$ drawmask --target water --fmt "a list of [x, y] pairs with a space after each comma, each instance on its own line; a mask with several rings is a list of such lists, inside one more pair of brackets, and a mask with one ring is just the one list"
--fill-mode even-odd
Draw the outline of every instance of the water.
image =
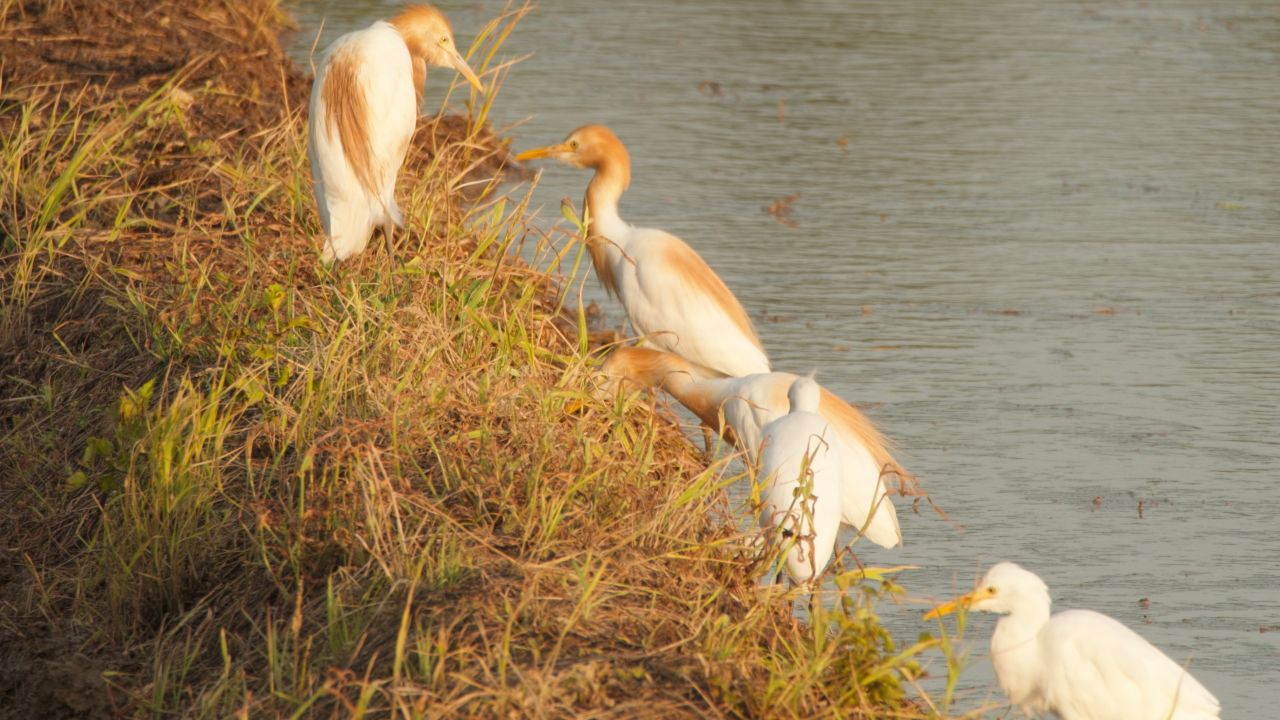
[[[509, 57], [535, 53], [511, 74], [497, 107], [499, 124], [529, 120], [514, 133], [518, 150], [552, 142], [585, 121], [610, 124], [633, 151], [634, 181], [621, 210], [630, 221], [675, 232], [700, 250], [754, 315], [776, 368], [803, 372], [815, 368], [825, 385], [865, 406], [901, 448], [901, 456], [964, 531], [925, 511], [916, 516], [900, 504], [906, 548], [860, 552], [867, 563], [924, 565], [904, 580], [922, 598], [966, 590], [982, 568], [1003, 559], [1019, 561], [1047, 579], [1057, 608], [1088, 607], [1112, 614], [1180, 661], [1191, 655], [1193, 672], [1224, 702], [1226, 717], [1270, 717], [1280, 696], [1280, 632], [1259, 632], [1280, 624], [1280, 170], [1280, 4], [1256, 1], [1040, 3], [1028, 0], [927, 2], [752, 1], [610, 3], [556, 0], [526, 19], [504, 48]], [[335, 35], [392, 13], [384, 3], [303, 2], [295, 51], [303, 59], [321, 17], [327, 17], [321, 48]], [[997, 694], [985, 653], [994, 618], [982, 615], [970, 625], [977, 661], [966, 672], [965, 708]], [[582, 171], [548, 166], [537, 195], [553, 218], [559, 197], [579, 198], [588, 178]], [[501, 1], [442, 2], [463, 47]], [[923, 629], [917, 606], [883, 606], [884, 619], [904, 643]], [[761, 208], [797, 192], [790, 228]]]

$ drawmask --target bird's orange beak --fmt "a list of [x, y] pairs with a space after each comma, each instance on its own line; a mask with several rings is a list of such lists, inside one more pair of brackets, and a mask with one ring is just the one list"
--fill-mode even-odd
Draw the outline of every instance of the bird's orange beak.
[[948, 615], [953, 613], [961, 608], [967, 608], [975, 602], [991, 596], [991, 593], [985, 588], [981, 588], [943, 603], [935, 607], [924, 615], [923, 619], [927, 620]]
[[455, 51], [450, 58], [450, 62], [453, 68], [459, 73], [478, 91], [483, 94], [485, 90], [480, 80], [462, 56]]
[[550, 157], [554, 157], [558, 158], [569, 154], [572, 152], [566, 143], [561, 143], [526, 151], [517, 155], [515, 159], [522, 162], [530, 160]]

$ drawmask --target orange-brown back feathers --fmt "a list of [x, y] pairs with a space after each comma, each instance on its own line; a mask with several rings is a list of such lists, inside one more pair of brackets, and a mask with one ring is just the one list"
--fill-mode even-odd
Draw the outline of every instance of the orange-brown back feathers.
[[701, 293], [705, 295], [726, 314], [733, 324], [758, 348], [762, 347], [750, 319], [742, 305], [723, 281], [692, 248], [682, 243], [674, 243], [666, 249], [664, 260], [678, 277]]
[[875, 426], [871, 420], [855, 407], [822, 387], [819, 409], [820, 414], [833, 424], [858, 438], [883, 471], [902, 472], [903, 470], [891, 454], [889, 442]]
[[361, 185], [372, 194], [376, 194], [378, 190], [372, 162], [372, 153], [368, 131], [368, 110], [365, 97], [359, 83], [361, 64], [360, 54], [353, 47], [345, 47], [338, 50], [330, 60], [324, 74], [323, 86], [321, 90], [326, 112], [327, 131], [332, 135], [336, 130], [346, 158]]

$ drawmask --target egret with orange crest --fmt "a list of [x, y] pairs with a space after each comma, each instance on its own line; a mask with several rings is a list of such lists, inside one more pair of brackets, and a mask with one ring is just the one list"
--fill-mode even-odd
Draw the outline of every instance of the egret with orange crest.
[[[724, 435], [755, 465], [759, 459], [764, 427], [795, 409], [788, 395], [799, 379], [791, 373], [772, 372], [727, 378], [701, 378], [691, 363], [675, 354], [643, 348], [622, 347], [615, 350], [606, 360], [601, 370], [611, 385], [624, 381], [645, 389], [659, 387], [668, 392], [710, 428]], [[891, 454], [888, 442], [871, 421], [856, 408], [815, 383], [818, 394], [817, 412], [831, 427], [834, 433], [830, 440], [839, 450], [840, 521], [857, 529], [869, 540], [888, 549], [902, 542], [898, 519], [884, 479], [889, 474], [906, 474]]]
[[312, 89], [308, 141], [308, 152], [317, 203], [326, 235], [321, 258], [326, 262], [341, 260], [363, 251], [374, 228], [381, 226], [389, 238], [394, 227], [403, 227], [403, 215], [395, 200], [395, 184], [415, 129], [428, 66], [455, 68], [480, 92], [482, 84], [455, 46], [449, 20], [437, 9], [427, 5], [410, 5], [389, 21], [377, 21], [371, 27], [340, 36], [326, 51]]
[[648, 346], [680, 355], [692, 364], [692, 372], [702, 378], [746, 375], [770, 371], [769, 362], [746, 311], [722, 280], [686, 242], [662, 230], [633, 227], [621, 219], [617, 204], [630, 183], [630, 157], [624, 145], [610, 129], [600, 125], [585, 125], [574, 130], [562, 143], [520, 153], [516, 159], [556, 158], [578, 168], [589, 168], [596, 171], [586, 190], [587, 245], [596, 275], [607, 291], [621, 300], [633, 328]]

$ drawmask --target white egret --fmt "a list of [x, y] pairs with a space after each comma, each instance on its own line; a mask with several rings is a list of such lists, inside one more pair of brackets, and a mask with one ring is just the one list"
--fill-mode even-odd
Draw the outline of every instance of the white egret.
[[779, 530], [782, 536], [786, 569], [795, 582], [804, 583], [817, 577], [824, 571], [834, 552], [841, 516], [841, 470], [840, 447], [834, 442], [835, 432], [818, 412], [821, 395], [819, 386], [812, 378], [802, 377], [793, 381], [788, 392], [790, 412], [764, 426], [758, 480], [765, 486], [760, 515], [761, 527]]
[[326, 262], [343, 259], [363, 251], [375, 226], [382, 226], [389, 237], [394, 226], [403, 226], [403, 216], [395, 200], [395, 184], [415, 128], [428, 65], [454, 68], [481, 92], [482, 85], [455, 46], [449, 21], [435, 7], [411, 4], [389, 21], [379, 21], [365, 29], [344, 34], [332, 43], [326, 51], [311, 92], [308, 149], [316, 199], [326, 236], [321, 258]]
[[1184, 669], [1136, 633], [1110, 617], [1090, 610], [1069, 609], [1050, 617], [1051, 600], [1045, 583], [1037, 576], [1014, 563], [1002, 562], [992, 567], [972, 592], [940, 605], [925, 615], [926, 619], [948, 614], [961, 607], [1005, 615], [998, 622], [991, 641], [992, 661], [1000, 684], [1013, 703], [1032, 716], [1052, 711], [1065, 720], [1206, 720], [1219, 718], [1220, 707], [1216, 698]]
[[575, 129], [562, 143], [520, 153], [518, 160], [553, 157], [576, 167], [596, 170], [586, 192], [587, 244], [597, 277], [608, 292], [620, 299], [634, 328], [648, 346], [680, 355], [695, 365], [694, 372], [701, 377], [736, 376], [769, 371], [770, 365], [746, 311], [722, 280], [692, 248], [676, 236], [660, 230], [633, 227], [621, 219], [617, 204], [630, 182], [630, 160], [626, 148], [612, 131], [602, 125], [588, 125]]
[[[624, 380], [645, 388], [662, 387], [708, 426], [726, 437], [756, 465], [764, 426], [793, 410], [788, 394], [798, 378], [791, 373], [771, 372], [728, 378], [700, 378], [691, 363], [674, 354], [643, 348], [621, 347], [606, 359], [601, 372], [613, 382]], [[818, 413], [834, 429], [833, 444], [838, 446], [841, 463], [841, 521], [859, 530], [870, 541], [887, 548], [899, 545], [902, 539], [895, 508], [888, 497], [883, 474], [904, 471], [891, 454], [888, 442], [871, 421], [853, 406], [818, 385]]]

